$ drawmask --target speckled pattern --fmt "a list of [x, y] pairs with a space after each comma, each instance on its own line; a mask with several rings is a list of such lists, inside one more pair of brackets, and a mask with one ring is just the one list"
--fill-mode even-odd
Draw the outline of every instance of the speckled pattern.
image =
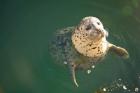
[[91, 68], [92, 65], [96, 65], [94, 64], [98, 61], [93, 60], [93, 58], [87, 57], [83, 55], [82, 55], [75, 49], [73, 44], [72, 43], [71, 37], [75, 29], [75, 27], [69, 27], [59, 30], [55, 33], [55, 37], [53, 37], [53, 41], [50, 46], [51, 46], [50, 48], [50, 52], [53, 58], [55, 58], [56, 63], [60, 64], [61, 65], [67, 64], [68, 62], [68, 64], [72, 62], [76, 63], [79, 66], [76, 68], [80, 68], [87, 69]]
[[74, 35], [72, 36], [72, 40], [74, 44], [74, 45], [78, 51], [79, 52], [85, 56], [87, 56], [93, 58], [93, 60], [96, 60], [100, 58], [101, 57], [105, 56], [106, 53], [108, 49], [108, 42], [107, 42], [105, 37], [104, 37], [100, 40], [97, 42], [95, 42], [91, 40], [87, 37], [86, 33], [83, 33], [79, 34], [79, 31], [75, 31]]
[[128, 57], [128, 53], [125, 49], [112, 44], [107, 41], [106, 38], [108, 36], [107, 32], [104, 28], [103, 25], [98, 18], [94, 17], [86, 17], [84, 18], [83, 18], [79, 25], [75, 27], [68, 27], [64, 29], [59, 30], [56, 33], [54, 38], [53, 39], [52, 37], [53, 41], [50, 48], [51, 51], [50, 52], [56, 61], [57, 63], [62, 64], [69, 66], [73, 79], [74, 82], [77, 87], [79, 86], [76, 80], [75, 71], [77, 69], [81, 68], [88, 71], [88, 73], [92, 72], [88, 69], [92, 69], [93, 66], [95, 66], [95, 64], [101, 62], [101, 61], [107, 53], [109, 49], [110, 50], [113, 51], [113, 52], [122, 57]]

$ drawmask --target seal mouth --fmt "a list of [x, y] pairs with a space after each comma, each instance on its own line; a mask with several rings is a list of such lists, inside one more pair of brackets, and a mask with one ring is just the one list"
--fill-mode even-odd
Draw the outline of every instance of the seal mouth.
[[95, 37], [101, 35], [102, 38], [104, 36], [104, 32], [100, 29], [96, 28], [93, 24], [88, 24], [90, 25], [87, 25], [85, 29], [90, 35]]
[[104, 32], [100, 29], [95, 29], [95, 31], [99, 34], [101, 34], [102, 38], [104, 36]]

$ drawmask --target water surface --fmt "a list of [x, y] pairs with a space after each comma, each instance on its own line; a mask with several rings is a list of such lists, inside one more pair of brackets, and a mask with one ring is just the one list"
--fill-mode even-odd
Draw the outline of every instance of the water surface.
[[[120, 82], [119, 79], [122, 79], [121, 84], [123, 84], [128, 88], [119, 87], [116, 89], [112, 89], [112, 93], [131, 93], [136, 88], [140, 88], [140, 46], [140, 35], [140, 15], [139, 11], [140, 9], [140, 5], [139, 0], [75, 0], [44, 0], [40, 1], [34, 0], [3, 0], [0, 5], [1, 9], [1, 15], [0, 44], [0, 93], [57, 93], [94, 93], [98, 90], [102, 90], [104, 87], [108, 88], [113, 86], [115, 81]], [[81, 19], [86, 16], [95, 16], [99, 18], [103, 23], [105, 27], [109, 32], [109, 36], [108, 41], [126, 48], [130, 52], [130, 57], [128, 60], [124, 60], [110, 53], [102, 63], [97, 65], [90, 75], [88, 75], [84, 72], [77, 73], [77, 77], [80, 87], [76, 88], [71, 80], [70, 75], [68, 68], [57, 65], [51, 57], [48, 50], [48, 44], [52, 37], [54, 32], [58, 29], [70, 26], [77, 25]]]

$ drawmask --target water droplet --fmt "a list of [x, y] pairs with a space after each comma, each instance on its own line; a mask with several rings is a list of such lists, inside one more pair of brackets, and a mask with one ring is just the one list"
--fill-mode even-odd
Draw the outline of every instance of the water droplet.
[[121, 81], [123, 79], [120, 78], [117, 80]]
[[64, 61], [65, 66], [67, 63], [67, 61]]
[[123, 86], [123, 89], [126, 90], [127, 90], [127, 88], [124, 84]]
[[138, 92], [139, 90], [140, 89], [136, 87], [135, 90], [135, 92]]
[[103, 88], [103, 91], [106, 91], [106, 88]]
[[92, 66], [93, 70], [95, 67], [93, 64]]
[[87, 70], [87, 74], [90, 74], [91, 72], [91, 70]]

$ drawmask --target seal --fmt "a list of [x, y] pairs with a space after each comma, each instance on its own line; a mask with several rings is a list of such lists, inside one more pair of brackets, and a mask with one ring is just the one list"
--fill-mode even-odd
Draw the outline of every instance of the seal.
[[96, 64], [97, 63], [101, 62], [101, 61], [109, 51], [113, 52], [122, 58], [129, 58], [129, 54], [126, 49], [119, 46], [117, 46], [107, 41], [108, 33], [104, 28], [103, 24], [102, 23], [97, 17], [90, 16], [82, 19], [81, 21], [77, 26], [73, 27], [68, 27], [64, 29], [58, 31], [58, 32], [55, 37], [54, 41], [52, 45], [53, 46], [51, 50], [54, 50], [54, 54], [53, 52], [52, 56], [55, 56], [55, 59], [63, 59], [58, 61], [64, 62], [64, 64], [68, 65], [68, 66], [70, 69], [72, 75], [73, 81], [77, 87], [79, 86], [76, 80], [76, 78], [75, 71], [82, 68], [83, 69], [88, 71], [88, 73], [92, 72], [88, 69], [94, 68]]

